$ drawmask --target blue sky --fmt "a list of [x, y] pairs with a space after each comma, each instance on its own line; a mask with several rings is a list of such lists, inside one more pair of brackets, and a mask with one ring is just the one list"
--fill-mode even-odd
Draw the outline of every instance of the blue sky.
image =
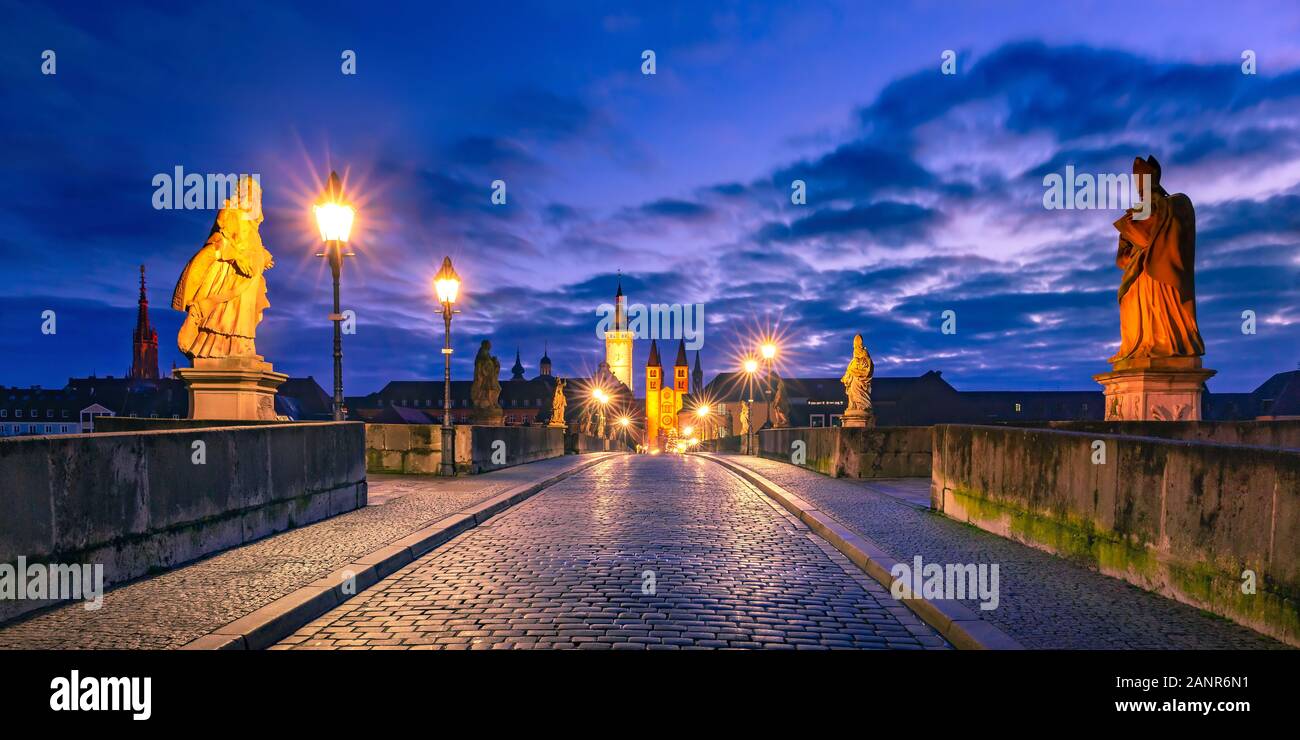
[[[138, 263], [147, 264], [164, 368], [185, 363], [173, 344], [181, 316], [167, 307], [175, 278], [207, 236], [214, 213], [152, 208], [154, 174], [257, 172], [267, 194], [263, 238], [277, 260], [257, 347], [280, 370], [330, 383], [329, 281], [310, 222], [310, 204], [331, 166], [344, 173], [361, 212], [342, 290], [359, 323], [344, 345], [347, 393], [376, 391], [387, 380], [439, 377], [441, 332], [428, 287], [444, 253], [451, 255], [466, 283], [455, 330], [458, 363], [468, 363], [480, 338], [490, 338], [508, 368], [519, 345], [531, 376], [546, 340], [558, 374], [588, 373], [602, 358], [596, 307], [611, 298], [618, 269], [632, 302], [704, 304], [706, 373], [732, 369], [755, 328], [771, 327], [783, 336], [782, 366], [796, 375], [838, 375], [861, 331], [882, 375], [915, 375], [934, 368], [961, 389], [1089, 388], [1118, 343], [1114, 211], [1047, 211], [1042, 206], [1042, 176], [1072, 164], [1081, 172], [1126, 172], [1134, 155], [1156, 154], [1164, 166], [1166, 187], [1190, 195], [1198, 214], [1198, 307], [1214, 391], [1247, 390], [1300, 359], [1300, 10], [1291, 3], [1125, 3], [665, 3], [355, 4], [0, 3], [0, 139], [8, 175], [0, 181], [0, 384], [59, 386], [70, 376], [123, 373], [129, 364]], [[790, 204], [791, 180], [808, 182], [808, 204]], [[943, 50], [957, 51], [958, 75], [938, 73]], [[494, 179], [507, 182], [507, 205], [489, 203]], [[58, 334], [40, 333], [42, 310], [58, 314]], [[1256, 52], [1259, 75], [1241, 74], [1241, 53]], [[642, 50], [657, 54], [657, 75], [640, 74]], [[57, 75], [40, 74], [43, 50], [57, 53]], [[356, 76], [339, 71], [344, 48], [357, 54]], [[944, 310], [957, 311], [957, 334], [939, 332]], [[1258, 334], [1240, 333], [1245, 310], [1258, 314]], [[639, 342], [634, 361], [639, 376], [649, 343]]]

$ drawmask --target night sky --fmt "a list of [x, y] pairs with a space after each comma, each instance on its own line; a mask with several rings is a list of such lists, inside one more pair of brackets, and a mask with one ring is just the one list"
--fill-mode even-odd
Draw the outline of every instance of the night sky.
[[[490, 337], [505, 369], [519, 346], [531, 377], [547, 340], [557, 375], [588, 374], [603, 357], [596, 305], [612, 300], [618, 269], [631, 302], [705, 304], [705, 376], [734, 368], [752, 333], [767, 328], [782, 336], [782, 367], [788, 374], [839, 376], [861, 331], [883, 377], [938, 371], [960, 389], [1090, 389], [1119, 342], [1114, 222], [1120, 210], [1050, 211], [1042, 208], [1043, 176], [1072, 164], [1082, 173], [1127, 172], [1135, 154], [1160, 158], [1168, 190], [1189, 194], [1198, 213], [1197, 293], [1211, 391], [1246, 391], [1300, 360], [1300, 8], [1291, 2], [997, 3], [342, 3], [16, 3], [0, 0], [0, 139], [5, 165], [0, 187], [0, 385], [62, 386], [70, 376], [124, 374], [129, 365], [139, 263], [147, 264], [162, 367], [187, 364], [173, 341], [182, 316], [168, 306], [176, 277], [208, 236], [213, 210], [154, 210], [152, 178], [161, 172], [258, 173], [265, 191], [264, 241], [278, 263], [267, 275], [270, 303], [256, 343], [277, 370], [331, 384], [330, 284], [309, 209], [331, 167], [339, 170], [360, 213], [342, 291], [358, 320], [357, 335], [345, 337], [346, 393], [370, 393], [392, 379], [441, 378], [441, 319], [435, 317], [430, 278], [449, 254], [465, 282], [454, 333], [460, 379], [480, 339]], [[640, 392], [649, 342], [637, 342], [634, 367]], [[939, 74], [944, 49], [957, 51], [958, 74]], [[790, 204], [793, 179], [807, 181], [808, 204]], [[644, 49], [657, 52], [657, 75], [640, 74]], [[1241, 53], [1256, 51], [1258, 75], [1241, 74]], [[957, 311], [957, 334], [939, 332], [944, 310]], [[344, 49], [356, 51], [356, 76], [340, 73]], [[507, 182], [506, 206], [489, 201], [495, 179]], [[57, 75], [40, 74], [45, 49], [57, 53]], [[1258, 314], [1258, 334], [1240, 332], [1245, 309]], [[57, 334], [41, 334], [44, 310], [57, 312]]]

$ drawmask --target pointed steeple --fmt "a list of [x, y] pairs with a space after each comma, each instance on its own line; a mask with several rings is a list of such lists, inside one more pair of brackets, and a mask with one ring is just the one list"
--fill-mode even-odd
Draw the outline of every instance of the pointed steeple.
[[697, 350], [694, 366], [692, 373], [692, 393], [698, 394], [703, 392], [704, 388], [704, 375], [700, 361], [700, 350]]
[[517, 345], [516, 358], [515, 363], [511, 370], [512, 372], [512, 380], [524, 380], [524, 368], [521, 361], [520, 351]]
[[656, 341], [652, 339], [649, 355], [647, 363], [647, 367], [662, 367], [662, 364], [657, 347]]
[[127, 376], [134, 379], [159, 379], [157, 353], [157, 332], [151, 325], [149, 319], [144, 265], [140, 265], [140, 281], [137, 322], [133, 335], [133, 358], [132, 365]]
[[687, 367], [689, 363], [688, 362], [684, 340], [685, 339], [679, 340], [679, 344], [675, 366], [678, 367]]

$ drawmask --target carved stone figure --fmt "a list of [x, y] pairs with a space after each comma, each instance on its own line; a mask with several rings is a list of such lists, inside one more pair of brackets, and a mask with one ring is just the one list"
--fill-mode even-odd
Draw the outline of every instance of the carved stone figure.
[[870, 397], [871, 385], [874, 374], [874, 365], [863, 343], [861, 333], [854, 336], [853, 356], [841, 380], [846, 392], [847, 404], [842, 420], [843, 427], [859, 427], [874, 426], [874, 416]]
[[750, 401], [743, 401], [741, 405], [740, 418], [740, 433], [742, 437], [747, 436], [750, 432]]
[[564, 394], [565, 384], [565, 379], [557, 379], [555, 389], [552, 401], [552, 414], [549, 426], [562, 428], [566, 426], [565, 421], [566, 399]]
[[1195, 214], [1191, 200], [1184, 194], [1169, 195], [1161, 185], [1161, 168], [1155, 157], [1134, 159], [1133, 171], [1143, 203], [1131, 209], [1113, 225], [1120, 232], [1116, 264], [1124, 273], [1118, 293], [1121, 324], [1121, 348], [1110, 360], [1116, 370], [1131, 362], [1150, 358], [1201, 357], [1205, 350], [1196, 317], [1194, 284], [1195, 232]]
[[1118, 292], [1122, 341], [1119, 350], [1110, 360], [1112, 371], [1093, 376], [1104, 387], [1106, 420], [1200, 421], [1206, 380], [1216, 372], [1201, 366], [1205, 348], [1198, 326], [1195, 305], [1195, 213], [1190, 199], [1184, 194], [1169, 195], [1161, 184], [1161, 167], [1154, 157], [1134, 159], [1133, 172], [1142, 202], [1113, 224], [1120, 234], [1116, 263], [1124, 272]]
[[490, 353], [492, 343], [488, 340], [483, 340], [475, 357], [474, 378], [471, 388], [471, 398], [473, 405], [472, 416], [476, 425], [502, 426], [504, 422], [504, 413], [498, 403], [501, 388], [499, 380], [500, 368], [500, 361]]
[[263, 220], [260, 185], [249, 176], [239, 179], [237, 197], [227, 199], [217, 214], [207, 241], [186, 265], [174, 290], [172, 308], [187, 314], [176, 339], [180, 351], [192, 360], [200, 358], [256, 357], [255, 334], [265, 308], [269, 307], [264, 272], [275, 265], [272, 256], [262, 243], [258, 228]]
[[771, 403], [772, 409], [772, 428], [785, 428], [789, 426], [789, 414], [790, 408], [787, 393], [783, 379], [778, 376], [776, 386]]

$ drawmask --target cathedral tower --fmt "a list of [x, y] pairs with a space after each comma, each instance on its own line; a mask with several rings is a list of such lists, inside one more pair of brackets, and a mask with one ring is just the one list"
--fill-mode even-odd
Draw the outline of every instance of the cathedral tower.
[[158, 340], [156, 331], [149, 322], [145, 277], [145, 265], [140, 265], [140, 290], [138, 304], [137, 324], [133, 334], [133, 361], [127, 377], [134, 379], [159, 379], [158, 360]]
[[622, 290], [620, 277], [616, 297], [614, 321], [611, 328], [605, 332], [606, 350], [605, 362], [613, 376], [630, 390], [635, 391], [632, 370], [633, 335], [628, 329], [627, 302]]
[[697, 396], [703, 393], [704, 387], [704, 374], [700, 362], [700, 351], [697, 349], [694, 366], [692, 373], [692, 384], [691, 393]]

